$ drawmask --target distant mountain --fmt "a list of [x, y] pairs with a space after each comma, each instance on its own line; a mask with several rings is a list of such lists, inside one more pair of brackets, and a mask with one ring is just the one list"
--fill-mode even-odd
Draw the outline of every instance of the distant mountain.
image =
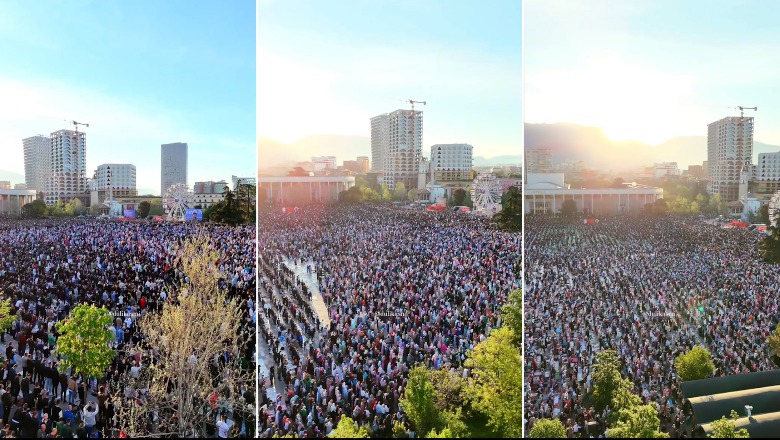
[[[553, 159], [555, 163], [583, 160], [591, 168], [619, 171], [649, 166], [656, 162], [677, 162], [680, 169], [686, 169], [690, 165], [700, 165], [707, 157], [706, 136], [686, 136], [676, 137], [655, 146], [639, 141], [616, 141], [609, 138], [601, 128], [582, 126], [569, 123], [543, 124], [525, 123], [525, 148], [550, 148], [553, 152]], [[780, 146], [754, 141], [754, 164], [759, 153], [774, 152], [780, 151]]]
[[12, 185], [19, 183], [24, 183], [25, 181], [24, 176], [20, 174], [13, 172], [4, 170], [0, 170], [0, 181], [10, 181]]
[[486, 158], [482, 156], [477, 156], [473, 158], [473, 165], [476, 166], [506, 165], [518, 165], [522, 163], [522, 155], [503, 155], [489, 158]]

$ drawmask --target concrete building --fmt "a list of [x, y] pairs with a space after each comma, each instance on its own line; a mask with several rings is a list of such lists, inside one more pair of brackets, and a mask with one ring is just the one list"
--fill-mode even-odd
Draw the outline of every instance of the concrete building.
[[347, 190], [355, 185], [355, 177], [349, 176], [287, 176], [283, 177], [261, 177], [257, 179], [257, 186], [260, 199], [273, 203], [290, 204], [303, 204], [315, 202], [333, 202], [338, 201], [339, 193]]
[[120, 197], [133, 197], [137, 195], [136, 174], [136, 169], [135, 165], [129, 164], [101, 164], [95, 171], [90, 188], [90, 200], [92, 205], [103, 204], [106, 200], [113, 199]]
[[219, 181], [213, 181], [195, 182], [193, 189], [193, 194], [218, 194], [222, 195], [225, 190], [228, 186], [227, 182], [223, 180]]
[[530, 148], [525, 150], [525, 155], [524, 160], [526, 167], [525, 173], [549, 173], [554, 171], [552, 154], [552, 150], [547, 148]]
[[726, 202], [733, 202], [739, 200], [739, 190], [740, 174], [744, 167], [751, 164], [753, 151], [753, 139], [754, 117], [727, 117], [712, 123], [708, 124], [708, 152], [707, 163], [709, 171], [709, 180], [708, 191], [712, 194], [720, 194], [721, 199]]
[[436, 144], [431, 147], [431, 171], [434, 176], [434, 180], [441, 181], [459, 181], [472, 180], [473, 154], [473, 146], [469, 144]]
[[381, 184], [386, 184], [391, 190], [395, 188], [396, 183], [403, 182], [407, 189], [416, 188], [418, 177], [418, 169], [422, 154], [423, 117], [421, 110], [397, 110], [385, 115], [380, 115], [371, 119], [372, 133], [372, 159], [375, 171], [382, 171]]
[[0, 189], [11, 189], [11, 182], [9, 181], [0, 181]]
[[358, 164], [359, 169], [358, 173], [360, 174], [364, 174], [368, 173], [369, 169], [369, 157], [365, 156], [359, 156], [355, 159]]
[[21, 216], [23, 206], [36, 200], [36, 191], [31, 189], [25, 189], [27, 190], [3, 188], [4, 189], [0, 189], [0, 216]]
[[252, 185], [257, 186], [257, 177], [239, 177], [235, 175], [231, 176], [232, 190], [236, 190], [240, 184], [243, 185]]
[[168, 188], [175, 184], [187, 184], [188, 158], [188, 145], [185, 143], [180, 143], [161, 144], [161, 190], [160, 195], [164, 196]]
[[205, 209], [218, 203], [224, 199], [224, 190], [229, 187], [228, 183], [223, 180], [221, 181], [215, 181], [195, 182], [193, 192], [188, 201], [188, 206], [194, 207], [198, 205], [203, 209]]
[[680, 171], [677, 162], [662, 162], [660, 163], [654, 163], [654, 174], [655, 178], [668, 177], [675, 177], [680, 176]]
[[322, 170], [334, 170], [337, 168], [336, 157], [334, 156], [316, 156], [318, 157], [313, 156], [311, 159], [312, 164], [316, 167], [321, 167]]
[[28, 188], [41, 193], [45, 192], [46, 178], [52, 171], [51, 137], [47, 137], [42, 135], [38, 135], [23, 139], [24, 164], [25, 168], [25, 182]]
[[25, 190], [29, 189], [26, 184], [22, 183], [19, 183], [15, 184], [13, 189], [21, 190]]
[[703, 166], [701, 165], [690, 165], [688, 168], [688, 175], [694, 178], [699, 179], [705, 179], [706, 177]]
[[59, 201], [66, 203], [74, 198], [79, 198], [86, 207], [89, 201], [86, 173], [86, 133], [63, 129], [52, 133], [50, 137], [51, 143], [51, 171], [45, 179], [44, 190], [45, 196], [44, 200], [47, 205], [52, 205]]
[[635, 184], [628, 184], [621, 188], [589, 189], [571, 189], [569, 185], [564, 184], [564, 173], [533, 173], [527, 175], [527, 182], [523, 191], [524, 195], [524, 213], [547, 214], [560, 213], [564, 200], [573, 200], [576, 205], [578, 212], [584, 212], [596, 215], [606, 215], [622, 213], [636, 214], [643, 210], [646, 204], [654, 203], [658, 199], [663, 197], [663, 189]]
[[430, 181], [431, 163], [429, 160], [423, 157], [420, 161], [418, 168], [418, 174], [417, 189], [424, 189], [429, 182]]

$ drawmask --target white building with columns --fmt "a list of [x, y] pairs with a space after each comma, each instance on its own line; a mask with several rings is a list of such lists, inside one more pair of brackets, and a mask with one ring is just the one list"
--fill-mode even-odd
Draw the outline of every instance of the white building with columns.
[[584, 212], [595, 215], [605, 215], [621, 213], [635, 214], [641, 212], [647, 204], [651, 204], [663, 197], [663, 189], [659, 188], [633, 184], [627, 184], [620, 188], [603, 188], [595, 189], [579, 188], [573, 189], [568, 185], [564, 184], [564, 173], [533, 173], [527, 175], [527, 182], [524, 189], [524, 213], [547, 214], [559, 213], [565, 200], [573, 200], [577, 208], [577, 212]]
[[340, 192], [347, 190], [355, 185], [355, 176], [285, 176], [283, 177], [258, 177], [257, 184], [259, 198], [272, 203], [297, 204], [316, 202], [321, 202], [325, 203], [338, 201]]
[[36, 200], [36, 191], [33, 189], [7, 189], [0, 189], [0, 215], [5, 216], [21, 216], [23, 206]]

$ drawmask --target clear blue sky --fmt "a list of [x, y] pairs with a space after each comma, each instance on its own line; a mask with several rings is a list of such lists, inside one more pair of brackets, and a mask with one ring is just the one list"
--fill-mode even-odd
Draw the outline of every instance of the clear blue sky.
[[780, 67], [780, 4], [771, 0], [691, 1], [654, 0], [650, 1], [592, 0], [581, 2], [558, 0], [525, 0], [525, 109], [527, 122], [571, 122], [602, 127], [611, 136], [620, 139], [636, 139], [656, 144], [679, 135], [706, 135], [706, 124], [726, 116], [739, 115], [739, 111], [727, 108], [738, 106], [759, 107], [755, 115], [755, 140], [780, 145], [780, 82], [777, 78]]
[[[474, 144], [475, 155], [490, 156], [509, 154], [520, 155], [522, 147], [522, 15], [522, 3], [516, 0], [466, 1], [361, 0], [319, 1], [289, 0], [260, 0], [258, 8], [258, 136], [287, 143], [314, 134], [370, 136], [370, 117], [410, 106], [399, 99], [425, 100], [424, 113], [424, 153], [434, 143], [463, 142]], [[280, 152], [264, 151], [260, 142], [260, 157], [270, 160]], [[301, 158], [328, 152], [326, 145], [321, 152], [297, 152]]]
[[50, 0], [34, 1], [3, 0], [0, 4], [0, 143], [0, 169], [23, 173], [22, 138], [71, 127], [63, 118], [91, 123], [87, 131], [87, 154], [88, 176], [100, 163], [132, 163], [137, 166], [139, 191], [158, 193], [160, 184], [160, 144], [180, 141], [189, 143], [189, 183], [199, 180], [229, 179], [232, 174], [255, 176], [256, 68], [255, 2], [251, 0], [209, 1], [166, 0], [162, 1], [77, 0], [61, 1]]

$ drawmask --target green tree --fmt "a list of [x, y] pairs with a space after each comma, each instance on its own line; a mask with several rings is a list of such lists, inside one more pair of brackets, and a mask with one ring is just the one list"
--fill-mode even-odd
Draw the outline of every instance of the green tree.
[[358, 427], [356, 422], [348, 416], [342, 416], [337, 426], [331, 431], [330, 437], [337, 438], [369, 438], [369, 433], [365, 427]]
[[[10, 329], [13, 324], [16, 320], [16, 315], [12, 314], [11, 300], [7, 298], [0, 301], [0, 334]], [[0, 296], [4, 296], [3, 292], [0, 292]]]
[[566, 429], [559, 419], [540, 419], [534, 423], [529, 435], [529, 438], [567, 438]]
[[164, 211], [162, 203], [162, 199], [154, 199], [150, 204], [150, 210], [148, 215], [156, 216], [160, 216], [164, 215]]
[[436, 433], [438, 432], [435, 429], [429, 432], [427, 436], [424, 437], [426, 438], [460, 438], [459, 436], [455, 436], [450, 430], [449, 428], [443, 428], [440, 432]]
[[400, 400], [400, 403], [411, 424], [416, 430], [421, 437], [424, 436], [438, 425], [439, 414], [435, 405], [435, 397], [436, 395], [434, 387], [430, 380], [427, 369], [423, 366], [417, 366], [409, 372], [407, 385], [403, 396]]
[[692, 201], [690, 204], [690, 213], [694, 215], [699, 215], [700, 213], [701, 212], [699, 203], [696, 201]]
[[404, 182], [400, 182], [395, 185], [392, 196], [393, 200], [398, 201], [402, 201], [406, 199], [407, 197], [407, 191]]
[[621, 377], [620, 372], [620, 363], [615, 350], [605, 350], [597, 354], [593, 370], [594, 389], [593, 393], [594, 407], [599, 413], [609, 406], [614, 411], [627, 406], [633, 403], [630, 396], [631, 385], [629, 381]]
[[708, 351], [704, 347], [697, 345], [687, 352], [679, 355], [674, 362], [675, 368], [679, 377], [681, 382], [704, 379], [710, 376], [714, 372], [715, 367]]
[[453, 191], [452, 196], [453, 204], [456, 206], [463, 206], [466, 197], [466, 193], [465, 189], [461, 188], [458, 188]]
[[63, 211], [65, 215], [70, 216], [76, 216], [80, 215], [84, 213], [84, 208], [81, 200], [77, 198], [73, 198], [64, 206]]
[[780, 322], [776, 327], [773, 333], [769, 336], [767, 341], [769, 346], [774, 350], [777, 356], [780, 356]]
[[712, 432], [707, 436], [710, 438], [750, 438], [749, 432], [744, 428], [737, 430], [735, 422], [739, 419], [739, 415], [735, 410], [731, 410], [729, 420], [724, 415], [721, 419], [711, 422]]
[[502, 210], [496, 214], [493, 218], [500, 228], [511, 231], [520, 231], [522, 228], [523, 209], [522, 204], [522, 193], [516, 186], [510, 186], [502, 198]]
[[243, 223], [252, 224], [255, 222], [256, 193], [257, 191], [255, 185], [243, 183], [239, 183], [235, 191], [236, 195], [237, 210], [239, 210], [243, 217]]
[[522, 365], [520, 351], [515, 344], [515, 336], [510, 328], [502, 327], [492, 331], [487, 339], [476, 346], [471, 352], [465, 366], [471, 369], [472, 375], [466, 388], [467, 398], [475, 409], [484, 414], [488, 419], [488, 425], [504, 437], [520, 438], [522, 434]]
[[664, 198], [660, 198], [655, 201], [654, 206], [656, 214], [664, 214], [669, 210], [668, 205], [665, 199]]
[[381, 200], [384, 201], [391, 201], [392, 199], [392, 194], [389, 188], [385, 183], [381, 187]]
[[138, 218], [142, 219], [147, 217], [149, 214], [151, 208], [151, 204], [149, 201], [145, 200], [139, 203], [138, 208], [138, 214], [137, 212]]
[[464, 205], [469, 207], [469, 208], [473, 209], [473, 201], [471, 195], [471, 191], [472, 190], [468, 189], [466, 191], [466, 196], [463, 203]]
[[362, 200], [370, 202], [377, 202], [381, 201], [381, 195], [371, 188], [367, 187], [362, 187], [360, 188], [362, 195]]
[[619, 413], [618, 420], [614, 427], [608, 428], [607, 435], [611, 438], [668, 438], [668, 434], [660, 432], [660, 422], [655, 404], [649, 404], [647, 405], [641, 405], [628, 409], [622, 409]]
[[775, 219], [775, 224], [768, 226], [769, 236], [764, 237], [759, 244], [759, 251], [762, 257], [766, 262], [774, 264], [780, 264], [780, 215]]
[[758, 213], [760, 222], [766, 225], [770, 225], [769, 212], [769, 205], [767, 204], [763, 204], [759, 209]]
[[57, 217], [61, 217], [65, 215], [65, 210], [64, 212], [65, 207], [64, 203], [60, 200], [59, 200], [52, 205], [48, 206], [48, 215], [50, 216]]
[[414, 188], [412, 189], [410, 189], [407, 194], [407, 197], [410, 202], [414, 202], [416, 201], [419, 194], [419, 193], [418, 189]]
[[572, 199], [565, 199], [562, 204], [561, 209], [561, 214], [565, 216], [572, 217], [577, 214], [577, 209], [576, 202]]
[[310, 173], [302, 168], [303, 167], [294, 167], [293, 169], [288, 172], [287, 176], [296, 177], [301, 177], [310, 176]]
[[41, 218], [45, 217], [48, 213], [47, 208], [43, 200], [38, 199], [30, 203], [26, 204], [22, 207], [22, 216], [26, 218]]
[[82, 304], [72, 310], [69, 317], [57, 324], [57, 329], [61, 335], [57, 340], [55, 351], [62, 357], [60, 365], [73, 368], [75, 373], [83, 373], [86, 377], [95, 378], [102, 377], [106, 369], [111, 363], [115, 354], [114, 350], [109, 345], [113, 338], [108, 328], [112, 321], [112, 317], [107, 309], [103, 307], [98, 308], [92, 305]]
[[508, 301], [502, 308], [501, 318], [503, 322], [503, 326], [508, 327], [512, 332], [516, 344], [520, 344], [522, 337], [522, 291], [518, 289], [509, 294]]

